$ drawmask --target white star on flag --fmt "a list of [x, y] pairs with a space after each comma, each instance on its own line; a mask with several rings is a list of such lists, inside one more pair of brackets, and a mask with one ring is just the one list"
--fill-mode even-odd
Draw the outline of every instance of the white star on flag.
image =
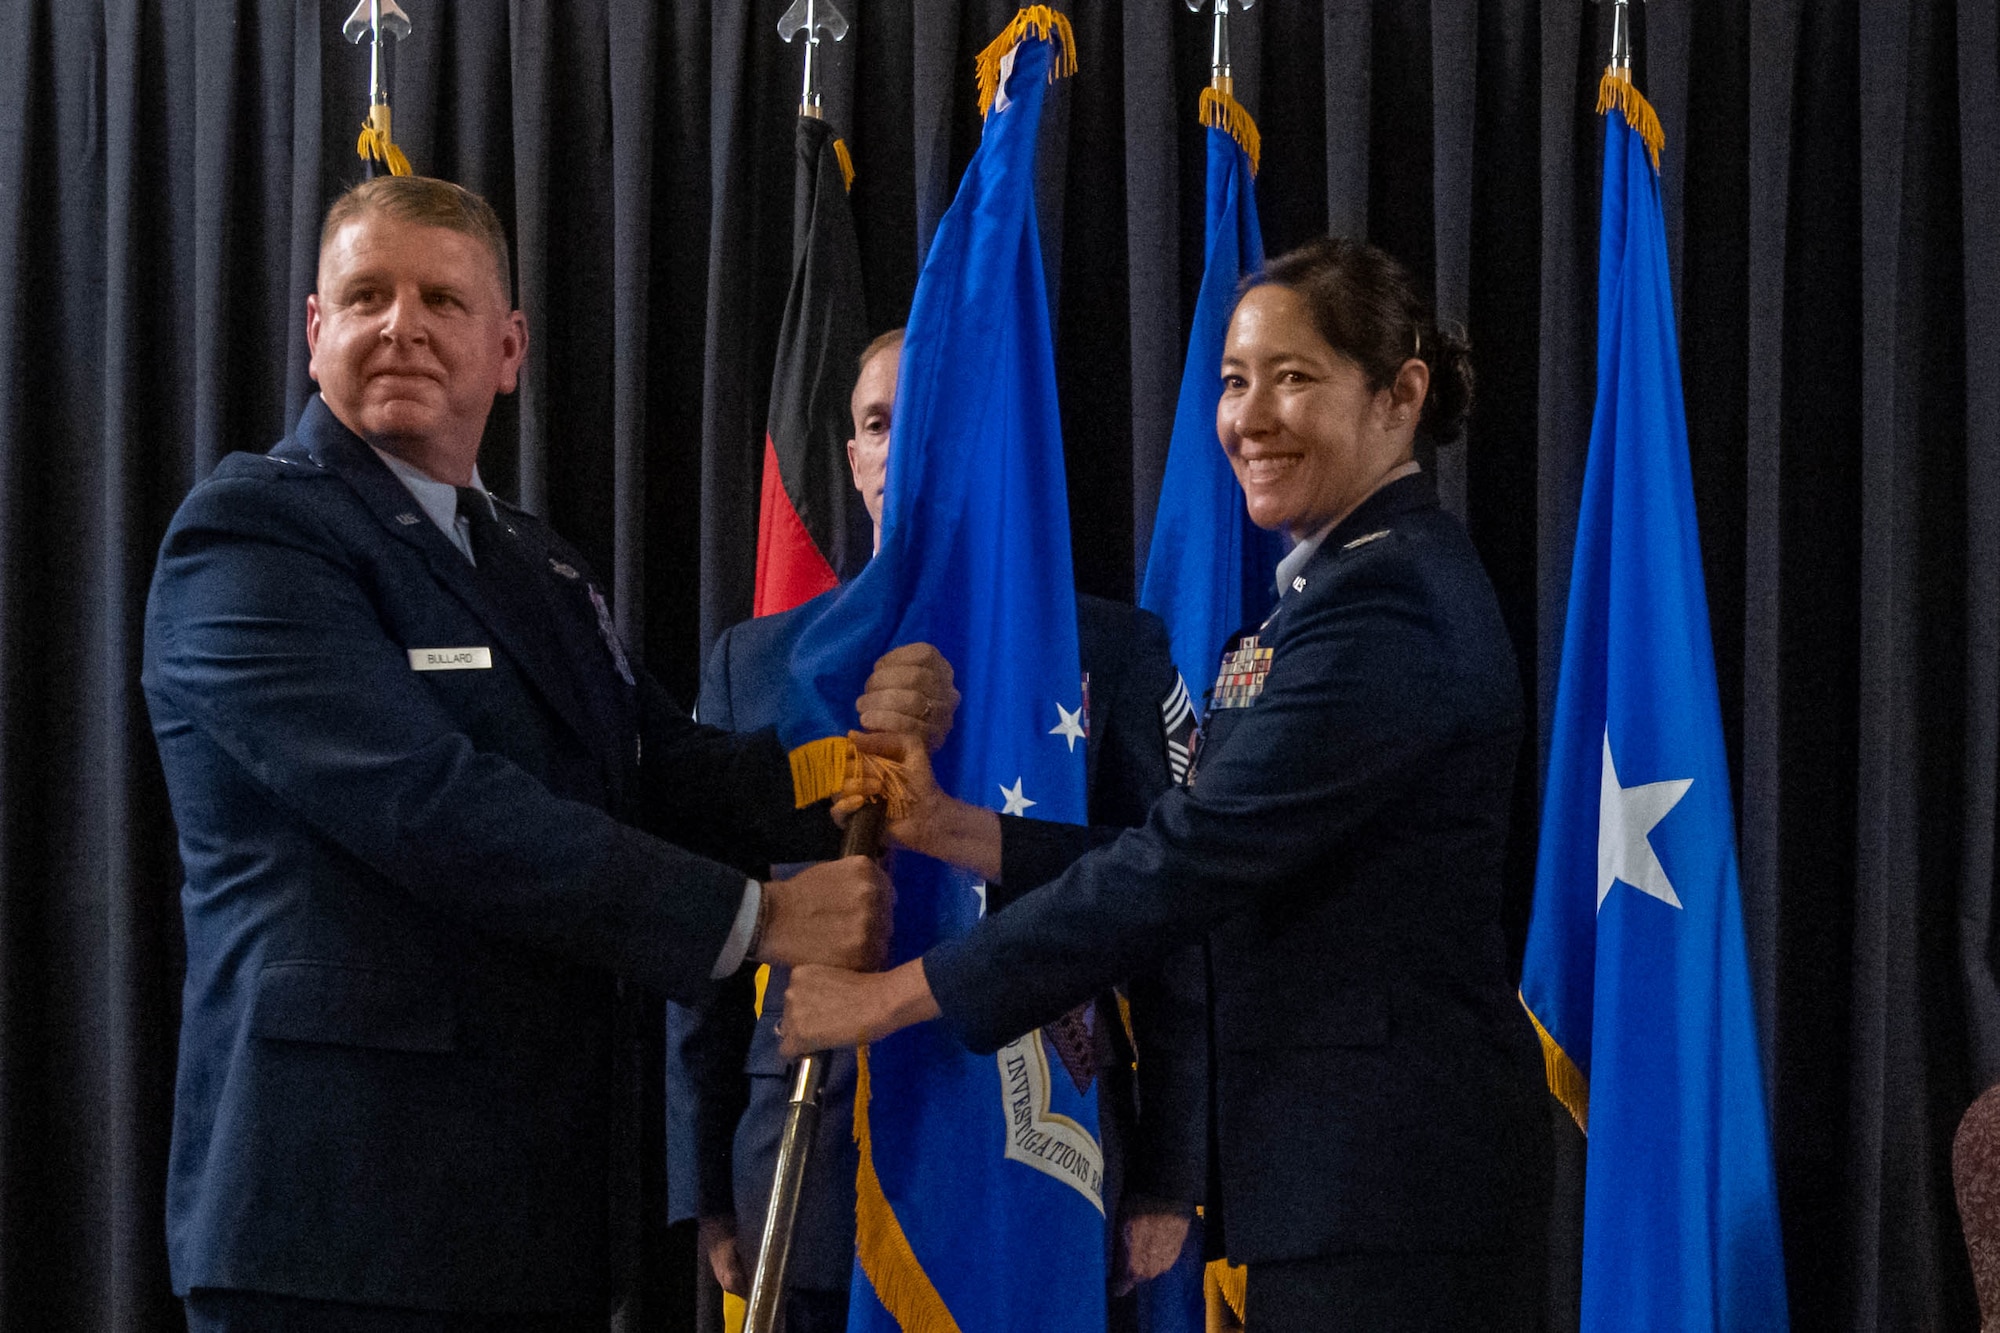
[[1597, 899], [1599, 911], [1614, 882], [1622, 882], [1679, 910], [1682, 905], [1649, 839], [1650, 832], [1692, 787], [1692, 779], [1667, 780], [1629, 787], [1621, 786], [1615, 770], [1607, 729], [1604, 741], [1600, 804]]
[[983, 918], [986, 914], [988, 909], [988, 883], [982, 879], [974, 880], [970, 887], [979, 900], [979, 917]]
[[1022, 790], [1023, 780], [1019, 776], [1011, 790], [1004, 784], [999, 787], [1004, 800], [1002, 813], [1009, 815], [1024, 815], [1027, 808], [1039, 803], [1025, 797]]
[[1067, 739], [1069, 752], [1073, 753], [1075, 744], [1078, 740], [1085, 739], [1085, 732], [1081, 724], [1082, 707], [1073, 712], [1056, 703], [1060, 721], [1048, 734], [1062, 736]]

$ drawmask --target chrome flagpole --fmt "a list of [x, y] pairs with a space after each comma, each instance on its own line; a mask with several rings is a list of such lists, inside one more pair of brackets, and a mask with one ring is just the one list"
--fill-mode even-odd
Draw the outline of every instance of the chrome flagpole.
[[[827, 1060], [825, 1052], [805, 1056], [793, 1066], [788, 1105], [748, 1297], [743, 1333], [775, 1333], [780, 1326], [787, 1270], [794, 1237], [800, 1196], [820, 1121]], [[831, 0], [796, 0], [776, 25], [780, 38], [789, 43], [802, 34], [805, 38], [800, 116], [822, 118], [816, 49], [823, 36], [840, 42], [848, 31], [848, 22]], [[852, 817], [843, 837], [842, 854], [880, 857], [884, 851], [884, 806], [871, 801]]]
[[[805, 1055], [793, 1068], [789, 1101], [748, 1299], [744, 1333], [777, 1333], [788, 1264], [796, 1226], [800, 1194], [819, 1125], [826, 1068], [826, 1052]], [[841, 855], [880, 857], [885, 851], [885, 807], [881, 801], [869, 801], [851, 819], [844, 834]]]
[[1213, 20], [1211, 62], [1211, 88], [1234, 95], [1229, 33], [1229, 15], [1232, 9], [1246, 11], [1254, 6], [1255, 0], [1185, 0], [1190, 12], [1198, 13], [1212, 4]]
[[822, 34], [836, 42], [843, 40], [848, 30], [848, 22], [831, 0], [796, 0], [778, 23], [779, 36], [789, 44], [802, 32], [806, 38], [801, 99], [799, 111], [801, 115], [817, 118], [822, 117], [821, 101], [818, 83], [817, 50]]

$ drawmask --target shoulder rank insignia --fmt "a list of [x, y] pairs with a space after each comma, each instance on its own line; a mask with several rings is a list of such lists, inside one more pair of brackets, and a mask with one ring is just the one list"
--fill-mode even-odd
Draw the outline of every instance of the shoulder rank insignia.
[[1259, 645], [1258, 635], [1244, 635], [1234, 648], [1223, 656], [1209, 704], [1210, 711], [1248, 707], [1261, 695], [1271, 664], [1273, 649]]
[[567, 579], [574, 580], [579, 578], [579, 573], [573, 566], [558, 560], [551, 558], [549, 562], [552, 570], [559, 575]]
[[1390, 534], [1391, 529], [1381, 529], [1345, 543], [1341, 549], [1346, 550], [1352, 550], [1375, 541]]

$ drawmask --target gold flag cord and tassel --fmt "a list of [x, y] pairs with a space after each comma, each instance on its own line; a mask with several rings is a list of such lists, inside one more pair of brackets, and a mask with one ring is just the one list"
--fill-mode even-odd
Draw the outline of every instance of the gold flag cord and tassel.
[[1050, 81], [1074, 74], [1077, 69], [1075, 39], [1070, 19], [1047, 5], [1032, 5], [1021, 10], [1010, 24], [976, 58], [980, 114], [986, 116], [1000, 88], [1002, 62], [1016, 46], [1031, 37], [1054, 42], [1057, 48], [1049, 73]]
[[1660, 170], [1660, 155], [1664, 145], [1664, 130], [1655, 110], [1632, 81], [1630, 71], [1614, 65], [1607, 67], [1601, 79], [1596, 110], [1598, 114], [1605, 114], [1616, 108], [1646, 145], [1656, 176]]
[[1227, 88], [1212, 85], [1201, 92], [1198, 105], [1198, 118], [1201, 125], [1226, 131], [1245, 152], [1253, 177], [1258, 172], [1261, 152], [1261, 138], [1254, 120], [1246, 108], [1241, 105]]
[[849, 737], [842, 735], [811, 741], [792, 750], [789, 755], [796, 808], [803, 808], [818, 801], [841, 796], [849, 782], [869, 778], [880, 784], [879, 794], [887, 806], [886, 813], [891, 823], [908, 817], [912, 803], [901, 763], [861, 752]]
[[831, 145], [842, 172], [845, 190], [851, 192], [856, 173], [848, 147], [843, 139], [836, 137]]
[[363, 161], [373, 160], [382, 163], [392, 175], [407, 176], [412, 175], [412, 168], [405, 154], [393, 141], [391, 135], [391, 113], [388, 104], [378, 103], [370, 106], [368, 116], [358, 138], [357, 153]]

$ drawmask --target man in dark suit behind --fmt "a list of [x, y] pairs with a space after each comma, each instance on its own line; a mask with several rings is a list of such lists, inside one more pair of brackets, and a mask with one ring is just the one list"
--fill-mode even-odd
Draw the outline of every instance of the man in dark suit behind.
[[734, 736], [694, 725], [627, 661], [594, 578], [579, 555], [540, 523], [480, 489], [475, 459], [494, 395], [513, 389], [528, 340], [524, 315], [509, 308], [505, 236], [486, 202], [446, 182], [383, 177], [353, 189], [329, 211], [306, 328], [319, 395], [269, 455], [234, 454], [188, 496], [164, 540], [148, 605], [143, 681], [180, 834], [187, 967], [167, 1205], [171, 1270], [194, 1329], [603, 1329], [611, 1291], [608, 1201], [619, 1186], [611, 1070], [615, 1010], [627, 980], [690, 1002], [746, 959], [875, 962], [886, 941], [886, 882], [860, 857], [813, 867], [789, 883], [746, 880], [746, 865], [830, 856], [837, 839], [824, 807], [794, 811], [787, 758], [770, 732]]
[[[1101, 1078], [1099, 1105], [1111, 1216], [1118, 1217], [1111, 1271], [1119, 1288], [1164, 1272], [1179, 1252], [1205, 1178], [1206, 1117], [1204, 983], [1198, 949], [1126, 986], [1138, 1056], [1135, 1087], [1133, 1056], [1110, 996], [1100, 999], [1089, 1076]], [[669, 1026], [670, 1211], [675, 1220], [699, 1217], [701, 1248], [723, 1288], [741, 1294], [747, 1286], [770, 1190], [789, 1088], [777, 1033], [788, 969], [774, 966], [759, 997], [746, 973], [698, 1008], [672, 1007]], [[1076, 611], [1086, 707], [1086, 768], [1091, 822], [1120, 828], [1142, 822], [1153, 800], [1184, 775], [1195, 713], [1171, 658], [1164, 626], [1151, 612], [1080, 594]], [[788, 1266], [787, 1333], [844, 1329], [855, 1244], [854, 1058], [851, 1050], [834, 1053]], [[708, 659], [696, 713], [703, 723], [734, 730], [770, 726], [783, 706], [791, 649], [837, 589], [784, 612], [739, 623], [719, 638]], [[880, 541], [884, 482], [903, 331], [894, 329], [864, 350], [851, 403], [855, 435], [847, 446], [854, 477]], [[998, 911], [1017, 895], [995, 882], [986, 888], [988, 912]], [[1114, 1326], [1130, 1312], [1113, 1308]]]

